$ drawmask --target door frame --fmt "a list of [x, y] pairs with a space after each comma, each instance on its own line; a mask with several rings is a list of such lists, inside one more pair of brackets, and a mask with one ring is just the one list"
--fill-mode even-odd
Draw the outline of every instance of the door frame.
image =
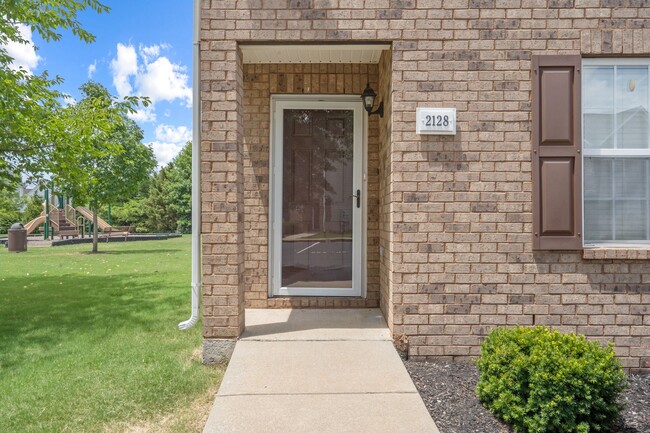
[[[268, 297], [293, 296], [366, 297], [367, 291], [367, 251], [367, 136], [367, 115], [363, 107], [361, 98], [357, 95], [271, 95], [270, 125], [269, 174], [268, 277]], [[353, 278], [352, 289], [320, 288], [295, 288], [281, 287], [282, 235], [282, 211], [283, 161], [282, 157], [283, 143], [283, 109], [341, 109], [352, 110], [354, 114], [353, 134], [355, 147], [353, 155], [355, 185], [359, 185], [362, 192], [361, 212], [353, 213]], [[354, 236], [358, 236], [355, 249]]]

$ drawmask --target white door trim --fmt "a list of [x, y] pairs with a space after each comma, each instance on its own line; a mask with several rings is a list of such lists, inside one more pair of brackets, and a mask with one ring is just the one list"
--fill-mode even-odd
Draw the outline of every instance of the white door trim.
[[[268, 296], [341, 296], [366, 297], [366, 276], [367, 258], [366, 254], [367, 234], [366, 222], [367, 218], [367, 132], [367, 119], [360, 96], [353, 95], [271, 95], [269, 171], [269, 199]], [[283, 109], [344, 109], [353, 111], [354, 121], [353, 129], [354, 151], [354, 181], [355, 189], [361, 189], [362, 193], [361, 207], [358, 211], [353, 205], [353, 271], [352, 288], [303, 288], [281, 287], [282, 233], [282, 184], [283, 162], [282, 158], [283, 120]]]

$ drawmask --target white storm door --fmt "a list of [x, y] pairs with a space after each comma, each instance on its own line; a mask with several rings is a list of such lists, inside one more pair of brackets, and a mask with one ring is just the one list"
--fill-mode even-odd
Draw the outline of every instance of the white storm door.
[[309, 98], [291, 98], [277, 96], [272, 98], [271, 190], [270, 199], [271, 216], [270, 227], [270, 295], [275, 296], [362, 296], [362, 246], [362, 217], [366, 203], [363, 170], [363, 111], [360, 99], [313, 96]]

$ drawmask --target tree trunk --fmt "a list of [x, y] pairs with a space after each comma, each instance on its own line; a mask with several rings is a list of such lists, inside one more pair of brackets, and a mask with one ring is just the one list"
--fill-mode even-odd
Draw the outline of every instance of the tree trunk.
[[98, 219], [97, 210], [94, 206], [91, 210], [93, 214], [93, 240], [92, 253], [97, 253], [98, 251], [98, 227], [97, 223]]

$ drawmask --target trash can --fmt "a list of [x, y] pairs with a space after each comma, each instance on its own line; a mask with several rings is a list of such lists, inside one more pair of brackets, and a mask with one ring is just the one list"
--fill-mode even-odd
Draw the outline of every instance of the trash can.
[[8, 252], [23, 252], [27, 250], [27, 235], [26, 231], [21, 223], [14, 223], [8, 231]]

